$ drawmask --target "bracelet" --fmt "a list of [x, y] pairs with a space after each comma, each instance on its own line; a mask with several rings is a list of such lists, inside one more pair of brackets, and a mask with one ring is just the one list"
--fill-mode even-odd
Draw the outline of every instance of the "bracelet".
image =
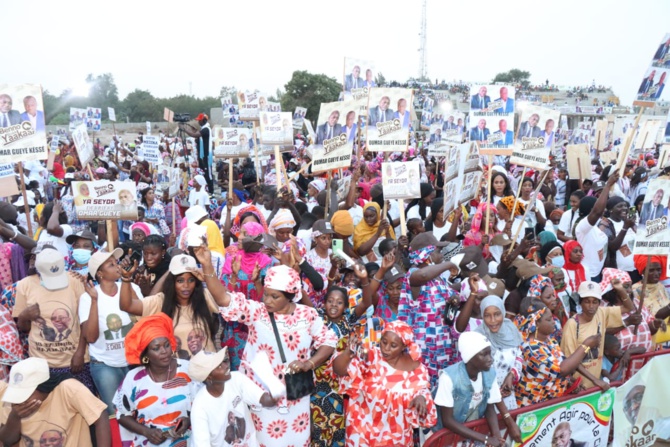
[[487, 434], [485, 437], [484, 444], [487, 445], [488, 445], [488, 440], [489, 438]]
[[132, 279], [122, 277], [121, 280], [123, 282], [128, 283], [132, 282]]
[[361, 284], [361, 288], [362, 286], [363, 288], [368, 286], [370, 285], [370, 281], [369, 281], [365, 284]]
[[332, 282], [335, 281], [336, 278], [335, 277], [331, 277], [329, 276], [327, 277], [328, 281]]
[[505, 413], [503, 416], [504, 420], [505, 419], [511, 418], [511, 417], [510, 413]]
[[216, 273], [214, 272], [208, 274], [203, 272], [203, 276], [206, 277], [216, 278]]
[[311, 369], [314, 370], [316, 369], [314, 362], [310, 359], [306, 360], [306, 362], [310, 363], [312, 367]]
[[587, 354], [588, 354], [591, 348], [583, 344], [581, 346], [584, 350], [586, 355]]
[[9, 239], [10, 241], [14, 241], [18, 236], [19, 234], [17, 230], [15, 229], [13, 229], [14, 233]]
[[374, 274], [371, 278], [371, 280], [377, 281], [377, 282], [381, 284], [382, 280], [379, 279], [378, 280]]

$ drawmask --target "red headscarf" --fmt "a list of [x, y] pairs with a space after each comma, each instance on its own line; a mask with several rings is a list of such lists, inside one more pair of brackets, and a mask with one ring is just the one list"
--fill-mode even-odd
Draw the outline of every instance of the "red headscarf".
[[153, 340], [164, 337], [169, 339], [173, 352], [177, 345], [174, 336], [172, 319], [165, 314], [161, 312], [159, 313], [141, 318], [131, 329], [125, 337], [125, 354], [128, 363], [132, 365], [141, 364], [140, 355]]
[[565, 271], [566, 270], [575, 272], [575, 282], [571, 284], [573, 291], [576, 291], [581, 283], [581, 282], [586, 281], [585, 271], [581, 263], [577, 264], [570, 261], [570, 256], [572, 252], [575, 248], [583, 248], [578, 242], [574, 240], [570, 240], [563, 245], [565, 262], [564, 267]]
[[[661, 272], [660, 281], [667, 279], [666, 271], [667, 263], [667, 256], [649, 256], [649, 263], [658, 263], [661, 267]], [[634, 264], [640, 275], [644, 275], [645, 270], [647, 263], [647, 255], [634, 255]]]
[[412, 328], [407, 323], [397, 320], [386, 324], [383, 330], [382, 335], [387, 332], [392, 332], [399, 336], [401, 340], [406, 347], [411, 358], [416, 361], [421, 359], [421, 349], [416, 342]]

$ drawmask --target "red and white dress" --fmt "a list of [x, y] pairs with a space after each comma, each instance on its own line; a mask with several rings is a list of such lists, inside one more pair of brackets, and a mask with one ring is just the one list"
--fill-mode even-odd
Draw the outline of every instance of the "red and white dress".
[[[289, 315], [274, 314], [287, 364], [282, 363], [269, 315], [263, 303], [247, 300], [241, 293], [230, 293], [232, 298], [229, 306], [220, 308], [221, 314], [226, 321], [235, 321], [247, 325], [249, 329], [247, 343], [242, 357], [240, 370], [260, 386], [261, 382], [250, 367], [250, 363], [258, 352], [264, 351], [270, 360], [275, 376], [284, 382], [283, 372], [286, 365], [295, 360], [305, 361], [311, 357], [311, 352], [324, 345], [335, 348], [338, 340], [334, 332], [327, 327], [313, 308], [297, 304], [294, 312]], [[251, 413], [257, 433], [257, 438], [261, 447], [308, 447], [310, 442], [310, 395], [295, 401], [287, 401], [285, 397], [279, 399], [277, 407], [260, 409]], [[280, 414], [277, 409], [288, 406], [288, 414]]]

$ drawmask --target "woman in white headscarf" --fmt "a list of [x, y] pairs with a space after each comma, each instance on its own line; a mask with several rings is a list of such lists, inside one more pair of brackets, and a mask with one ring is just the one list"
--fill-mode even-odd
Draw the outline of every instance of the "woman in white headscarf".
[[189, 194], [189, 206], [201, 205], [206, 208], [208, 207], [210, 202], [209, 195], [206, 190], [206, 181], [203, 175], [196, 175], [193, 180], [193, 185], [194, 189], [191, 190]]

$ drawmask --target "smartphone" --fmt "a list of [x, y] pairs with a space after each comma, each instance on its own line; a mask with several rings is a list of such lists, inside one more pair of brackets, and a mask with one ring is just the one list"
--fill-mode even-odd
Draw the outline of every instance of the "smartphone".
[[332, 242], [332, 248], [333, 252], [339, 251], [343, 252], [343, 240], [341, 239], [333, 239]]
[[525, 228], [525, 233], [524, 237], [525, 239], [534, 240], [535, 238], [535, 229], [533, 228]]
[[636, 218], [637, 214], [637, 210], [635, 206], [633, 206], [629, 208], [628, 213], [628, 217], [629, 219], [633, 219]]
[[136, 261], [139, 266], [139, 264], [142, 259], [142, 253], [139, 251], [133, 251], [129, 259], [130, 265], [124, 270], [129, 271], [130, 271]]

